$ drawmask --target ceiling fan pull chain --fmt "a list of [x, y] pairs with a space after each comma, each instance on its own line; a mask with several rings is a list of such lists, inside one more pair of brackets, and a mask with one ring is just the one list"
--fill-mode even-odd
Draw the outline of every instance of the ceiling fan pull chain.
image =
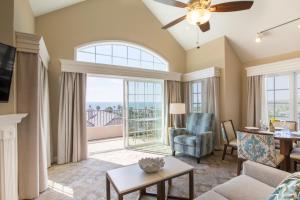
[[197, 28], [197, 39], [196, 46], [197, 44], [197, 49], [200, 49], [199, 42], [199, 32], [200, 32]]

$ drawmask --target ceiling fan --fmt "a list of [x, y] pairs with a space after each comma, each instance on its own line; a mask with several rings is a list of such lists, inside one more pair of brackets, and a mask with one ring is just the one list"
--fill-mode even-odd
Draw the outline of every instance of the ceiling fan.
[[182, 8], [184, 8], [188, 11], [187, 14], [173, 21], [162, 27], [162, 29], [167, 29], [186, 19], [189, 23], [194, 25], [198, 25], [201, 31], [204, 32], [208, 31], [210, 29], [210, 25], [209, 21], [211, 14], [211, 12], [230, 12], [237, 11], [246, 10], [251, 8], [254, 2], [252, 1], [240, 1], [228, 2], [214, 5], [210, 5], [212, 0], [191, 0], [187, 3], [185, 3], [175, 0], [154, 0], [154, 1], [171, 6]]

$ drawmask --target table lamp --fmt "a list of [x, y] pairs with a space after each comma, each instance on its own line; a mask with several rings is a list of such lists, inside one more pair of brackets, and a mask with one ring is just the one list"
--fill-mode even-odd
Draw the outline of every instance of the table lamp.
[[175, 116], [174, 123], [174, 127], [177, 128], [178, 128], [178, 123], [177, 125], [178, 117], [179, 115], [187, 113], [186, 112], [186, 108], [185, 103], [171, 103], [170, 106], [170, 114], [176, 115]]

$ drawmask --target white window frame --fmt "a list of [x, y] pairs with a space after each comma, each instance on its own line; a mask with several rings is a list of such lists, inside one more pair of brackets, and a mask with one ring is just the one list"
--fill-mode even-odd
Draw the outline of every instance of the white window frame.
[[264, 110], [265, 111], [262, 111], [267, 113], [264, 117], [264, 113], [263, 115], [263, 119], [267, 121], [269, 121], [270, 120], [268, 116], [267, 97], [266, 88], [265, 90], [266, 84], [266, 77], [271, 76], [275, 76], [288, 75], [289, 77], [289, 113], [290, 117], [289, 120], [292, 121], [297, 121], [298, 127], [300, 127], [300, 118], [298, 118], [298, 112], [300, 112], [300, 110], [297, 109], [297, 103], [298, 105], [297, 98], [298, 93], [297, 82], [297, 75], [300, 75], [300, 71], [296, 71], [294, 72], [277, 74], [269, 74], [264, 76], [264, 87], [263, 85], [264, 90], [263, 91], [264, 93], [263, 102], [261, 102], [267, 106], [263, 106]]
[[[189, 91], [190, 97], [190, 104], [189, 102], [190, 108], [190, 112], [194, 113], [198, 113], [203, 111], [203, 91], [204, 93], [203, 88], [204, 90], [203, 84], [203, 80], [195, 80], [197, 81], [192, 81], [190, 84], [190, 93]], [[201, 91], [199, 94], [198, 89], [198, 85], [197, 88], [197, 93], [194, 93], [193, 90], [193, 84], [198, 84], [201, 83]], [[194, 94], [197, 94], [197, 103], [194, 103]], [[196, 104], [197, 104], [197, 111], [194, 111], [193, 109], [193, 105]], [[200, 93], [201, 103], [198, 103], [198, 96]], [[201, 104], [201, 109], [199, 112], [198, 108], [199, 110], [198, 104]]]
[[[294, 80], [295, 73], [284, 73], [280, 74], [269, 74], [265, 76], [264, 77], [264, 91], [263, 89], [264, 95], [264, 101], [266, 102], [262, 102], [266, 105], [264, 113], [265, 112], [267, 113], [265, 117], [267, 118], [267, 121], [269, 121], [268, 105], [267, 92], [271, 90], [267, 90], [267, 84], [266, 86], [267, 81], [267, 77], [273, 77], [275, 78], [276, 76], [288, 76], [289, 78], [289, 90], [288, 88], [289, 94], [289, 99], [288, 103], [289, 109], [289, 113], [290, 119], [288, 120], [293, 120], [295, 119], [294, 108], [294, 100], [293, 102], [294, 96], [295, 96], [293, 90], [294, 92], [295, 78]], [[274, 83], [274, 89], [271, 91], [274, 91], [274, 105], [276, 105], [275, 96], [275, 94], [278, 89], [276, 91], [275, 87], [275, 82]], [[274, 116], [276, 119], [275, 113], [275, 109], [274, 112]], [[287, 89], [282, 89], [285, 90]], [[276, 80], [274, 79], [274, 81]]]
[[[86, 48], [93, 47], [96, 49], [97, 46], [110, 45], [113, 52], [113, 47], [114, 45], [125, 46], [127, 49], [127, 56], [121, 59], [126, 59], [127, 64], [125, 65], [118, 65], [116, 66], [121, 66], [133, 68], [144, 69], [155, 71], [163, 71], [168, 72], [169, 70], [169, 64], [166, 59], [149, 49], [139, 45], [133, 43], [121, 41], [99, 41], [101, 42], [96, 42], [88, 43], [81, 45], [75, 48], [74, 54], [74, 58], [78, 61], [77, 53], [83, 49]], [[140, 63], [140, 67], [138, 66], [132, 66], [128, 64], [128, 60], [132, 60], [132, 59], [128, 57], [128, 48], [134, 48], [140, 51], [140, 59], [136, 60]], [[141, 62], [146, 62], [141, 59], [142, 52], [144, 52], [153, 56], [153, 68], [151, 69], [144, 67], [143, 68]], [[157, 64], [160, 64], [165, 65], [165, 70], [155, 69], [155, 59], [159, 60], [161, 62]], [[92, 63], [92, 61], [89, 63], [106, 64], [104, 63], [96, 62], [96, 55], [98, 55], [95, 49], [95, 53], [89, 53], [94, 56], [94, 60]], [[114, 65], [113, 63], [113, 59], [118, 57], [113, 55], [113, 53], [110, 54], [112, 55], [104, 55], [102, 56], [107, 56], [111, 58], [112, 62], [108, 65]], [[88, 61], [83, 61], [86, 62]]]

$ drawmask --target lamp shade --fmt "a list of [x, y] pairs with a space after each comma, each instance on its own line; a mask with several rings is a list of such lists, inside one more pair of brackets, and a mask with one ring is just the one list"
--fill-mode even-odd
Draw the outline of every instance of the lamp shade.
[[185, 110], [186, 106], [185, 108], [185, 103], [171, 103], [170, 106], [170, 114], [185, 114], [186, 112], [186, 108]]

